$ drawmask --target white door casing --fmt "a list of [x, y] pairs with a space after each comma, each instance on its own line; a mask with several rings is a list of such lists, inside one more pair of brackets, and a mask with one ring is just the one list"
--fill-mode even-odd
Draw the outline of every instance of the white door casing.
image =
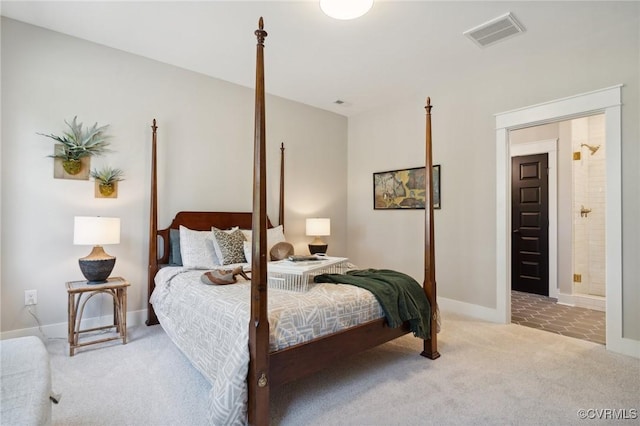
[[623, 315], [622, 304], [622, 251], [621, 134], [621, 84], [611, 87], [515, 110], [496, 114], [496, 267], [496, 282], [497, 287], [496, 314], [498, 321], [509, 324], [511, 320], [511, 271], [510, 259], [511, 255], [511, 192], [511, 156], [508, 131], [602, 113], [605, 114], [605, 132], [607, 144], [606, 173], [606, 220], [605, 225], [606, 245], [606, 346], [608, 350], [638, 357], [640, 350], [640, 342], [624, 338], [622, 332]]

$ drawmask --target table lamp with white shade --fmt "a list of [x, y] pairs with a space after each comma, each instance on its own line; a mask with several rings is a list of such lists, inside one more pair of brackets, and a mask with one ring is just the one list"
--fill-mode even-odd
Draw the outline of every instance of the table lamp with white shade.
[[324, 236], [330, 236], [330, 218], [306, 218], [306, 236], [314, 236], [315, 238], [308, 246], [311, 254], [326, 253], [328, 245], [319, 237]]
[[120, 240], [120, 218], [78, 216], [74, 218], [74, 245], [94, 245], [93, 250], [88, 256], [79, 259], [79, 265], [82, 272], [89, 284], [96, 284], [105, 283], [115, 265], [116, 258], [106, 253], [102, 246], [110, 244], [119, 244]]

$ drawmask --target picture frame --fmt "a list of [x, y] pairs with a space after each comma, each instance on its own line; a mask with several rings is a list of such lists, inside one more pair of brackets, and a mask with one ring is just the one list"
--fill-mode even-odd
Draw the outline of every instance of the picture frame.
[[[425, 167], [410, 168], [381, 172], [373, 172], [373, 210], [404, 209], [424, 209], [426, 201], [425, 186]], [[433, 201], [434, 209], [441, 209], [440, 192], [440, 165], [434, 165], [432, 178], [433, 186]]]
[[433, 165], [432, 185], [433, 189], [433, 209], [441, 209], [441, 187], [440, 183], [441, 179], [441, 165]]

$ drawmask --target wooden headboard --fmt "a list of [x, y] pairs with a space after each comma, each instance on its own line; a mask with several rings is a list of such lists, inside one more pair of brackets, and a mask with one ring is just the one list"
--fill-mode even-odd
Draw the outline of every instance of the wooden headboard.
[[[221, 229], [228, 229], [232, 227], [237, 226], [243, 229], [251, 229], [252, 223], [252, 212], [208, 212], [182, 211], [177, 213], [175, 217], [167, 229], [157, 230], [156, 236], [162, 238], [158, 243], [162, 248], [161, 252], [163, 256], [157, 256], [159, 265], [167, 264], [169, 259], [170, 242], [169, 237], [170, 229], [178, 229], [181, 225], [192, 230], [207, 231], [214, 227]], [[273, 227], [269, 219], [267, 219], [269, 229]]]

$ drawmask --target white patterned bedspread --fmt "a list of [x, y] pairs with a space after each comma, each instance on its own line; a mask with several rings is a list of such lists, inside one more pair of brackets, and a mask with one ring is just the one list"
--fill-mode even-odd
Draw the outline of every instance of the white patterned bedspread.
[[[250, 315], [250, 282], [245, 282], [223, 286], [201, 284], [200, 277], [204, 271], [188, 271], [178, 267], [165, 267], [160, 270], [155, 279], [156, 287], [150, 299], [156, 314], [164, 330], [198, 370], [213, 384], [209, 396], [210, 423], [217, 425], [246, 424], [247, 387], [246, 380], [249, 361], [248, 338], [248, 327]], [[293, 292], [269, 288], [268, 307], [270, 330], [270, 350], [274, 351], [342, 330], [384, 316], [383, 311], [376, 299], [369, 291], [348, 285], [322, 284], [311, 284], [308, 292]]]

